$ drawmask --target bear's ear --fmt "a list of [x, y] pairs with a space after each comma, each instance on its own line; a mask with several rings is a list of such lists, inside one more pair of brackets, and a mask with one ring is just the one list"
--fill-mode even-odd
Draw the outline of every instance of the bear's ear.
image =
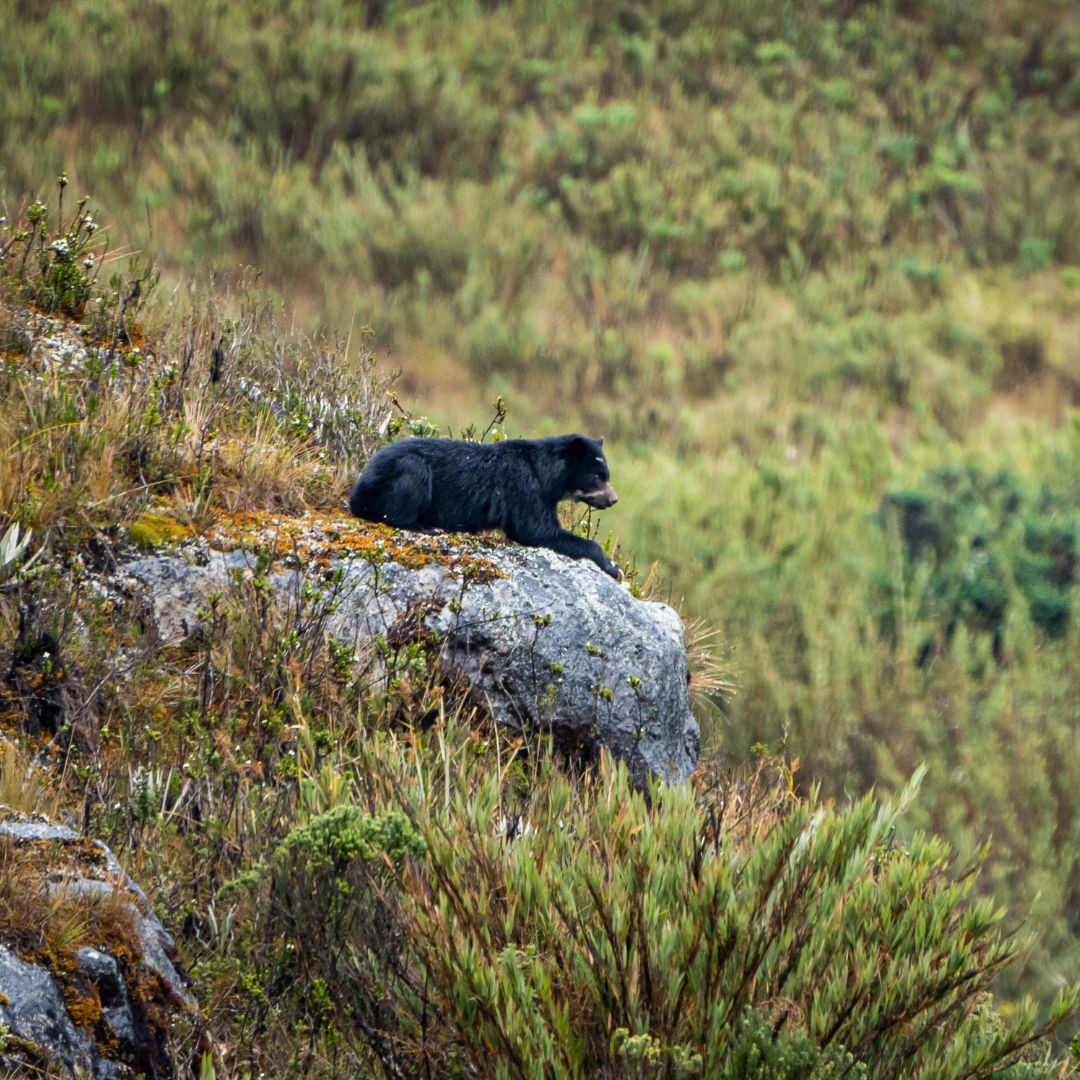
[[597, 439], [579, 434], [577, 434], [572, 437], [572, 442], [575, 447], [590, 449], [594, 449], [598, 445], [602, 447], [604, 440], [604, 436]]

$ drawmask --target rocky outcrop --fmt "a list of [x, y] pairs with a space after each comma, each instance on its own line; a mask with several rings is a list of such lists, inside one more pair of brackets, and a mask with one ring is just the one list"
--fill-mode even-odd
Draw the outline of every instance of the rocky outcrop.
[[[677, 781], [692, 773], [698, 754], [698, 729], [689, 709], [683, 628], [676, 612], [665, 604], [639, 600], [589, 562], [568, 559], [546, 549], [529, 549], [484, 537], [410, 534], [336, 515], [281, 516], [262, 512], [223, 516], [209, 534], [196, 538], [189, 527], [169, 518], [167, 505], [131, 524], [126, 535], [148, 551], [140, 556], [109, 551], [104, 563], [120, 557], [119, 573], [104, 581], [96, 568], [84, 567], [86, 589], [124, 593], [152, 616], [153, 630], [163, 642], [178, 642], [199, 632], [208, 599], [233, 587], [233, 574], [264, 576], [281, 604], [307, 603], [306, 589], [318, 587], [336, 608], [326, 622], [337, 640], [354, 647], [361, 667], [378, 667], [380, 657], [421, 644], [436, 656], [446, 675], [497, 721], [521, 732], [551, 731], [563, 746], [589, 757], [603, 745], [627, 762], [639, 784], [654, 776]], [[60, 685], [43, 685], [41, 667], [23, 659], [0, 682], [0, 693], [18, 701], [27, 718], [22, 725], [26, 734], [55, 734], [62, 728], [65, 705]], [[60, 374], [81, 375], [94, 353], [68, 323], [32, 314], [35, 361]], [[151, 370], [111, 358], [106, 378], [146, 378]], [[272, 389], [241, 380], [244, 397], [275, 410]], [[55, 643], [42, 642], [31, 654], [55, 653]], [[319, 441], [333, 451], [333, 439], [319, 426]]]
[[178, 641], [197, 631], [210, 597], [257, 569], [282, 605], [310, 602], [310, 589], [317, 586], [326, 605], [328, 631], [368, 664], [419, 641], [435, 654], [446, 676], [499, 723], [522, 732], [551, 731], [562, 746], [591, 757], [602, 745], [626, 761], [639, 784], [654, 776], [681, 781], [694, 770], [698, 751], [698, 728], [689, 708], [687, 659], [682, 625], [675, 611], [665, 604], [637, 599], [590, 562], [572, 560], [545, 549], [530, 549], [482, 537], [410, 534], [341, 517], [248, 515], [197, 543], [124, 561], [117, 580], [152, 613], [158, 635], [165, 641]]
[[139, 1075], [154, 1077], [173, 1073], [167, 1042], [175, 1020], [185, 1017], [198, 1027], [194, 1001], [185, 986], [171, 938], [151, 910], [144, 892], [125, 875], [111, 849], [41, 817], [0, 807], [0, 873], [7, 877], [1, 888], [11, 923], [0, 934], [0, 1075], [56, 1075], [104, 1080]]

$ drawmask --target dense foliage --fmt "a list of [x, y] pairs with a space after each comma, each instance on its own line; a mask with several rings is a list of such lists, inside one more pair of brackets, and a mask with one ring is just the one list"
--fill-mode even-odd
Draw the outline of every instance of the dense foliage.
[[[1075, 582], [1080, 515], [1072, 499], [1043, 488], [1036, 499], [1026, 501], [1020, 483], [1006, 471], [989, 478], [972, 468], [962, 473], [945, 470], [931, 474], [921, 489], [887, 494], [882, 515], [895, 521], [902, 541], [906, 574], [899, 603], [891, 603], [886, 613], [887, 625], [895, 635], [899, 606], [911, 602], [916, 571], [930, 567], [915, 616], [937, 623], [937, 642], [926, 642], [918, 661], [925, 664], [934, 648], [948, 646], [961, 622], [970, 630], [992, 635], [995, 658], [1003, 662], [1002, 634], [1012, 598], [1026, 599], [1032, 626], [1052, 638], [1066, 635], [1071, 618], [1070, 590]], [[884, 590], [891, 592], [893, 584], [886, 569], [883, 573]]]
[[[690, 786], [634, 791], [625, 769], [604, 761], [597, 773], [575, 781], [552, 769], [550, 760], [503, 758], [498, 768], [476, 749], [475, 736], [453, 724], [409, 746], [382, 737], [364, 749], [347, 785], [334, 773], [306, 782], [309, 818], [288, 837], [272, 864], [272, 884], [254, 887], [250, 903], [264, 910], [286, 943], [270, 982], [324, 987], [326, 1033], [372, 1050], [391, 1076], [647, 1077], [964, 1076], [1035, 1076], [1051, 1065], [1044, 1050], [1015, 1054], [1034, 1039], [1028, 1006], [1006, 1023], [994, 1016], [985, 986], [1016, 948], [996, 930], [1001, 916], [988, 902], [970, 904], [970, 873], [953, 867], [945, 844], [922, 836], [898, 846], [895, 824], [910, 791], [892, 806], [867, 798], [842, 811], [794, 796], [791, 772], [770, 761], [741, 776], [705, 769]], [[359, 808], [396, 804], [402, 809], [373, 814]]]
[[[512, 434], [537, 435], [582, 425], [604, 436], [621, 502], [604, 516], [630, 558], [652, 564], [687, 614], [706, 620], [734, 695], [717, 696], [713, 740], [738, 760], [757, 742], [786, 745], [829, 796], [898, 791], [922, 761], [928, 766], [920, 797], [899, 824], [945, 836], [966, 860], [992, 840], [980, 885], [1039, 935], [998, 988], [1048, 1000], [1080, 964], [1080, 755], [1080, 620], [1076, 620], [1076, 522], [1080, 507], [1080, 33], [1071, 4], [1055, 0], [739, 2], [348, 3], [344, 0], [172, 4], [106, 0], [47, 6], [0, 0], [0, 186], [8, 192], [0, 251], [39, 197], [47, 206], [48, 240], [27, 255], [39, 305], [79, 312], [82, 264], [50, 246], [66, 237], [83, 193], [91, 191], [121, 225], [118, 237], [153, 254], [166, 277], [254, 261], [311, 324], [373, 324], [379, 348], [405, 369], [398, 388], [406, 406], [457, 432], [502, 393]], [[261, 415], [239, 388], [255, 367], [281, 391], [300, 366], [251, 330], [262, 301], [237, 310], [215, 294], [189, 317], [192, 363], [205, 364], [220, 341], [231, 401], [258, 425], [217, 457], [134, 398], [124, 409], [77, 424], [73, 410], [107, 407], [91, 393], [59, 386], [32, 417], [20, 390], [5, 399], [3, 445], [18, 470], [0, 470], [0, 513], [42, 531], [59, 521], [137, 517], [147, 483], [180, 469], [174, 510], [186, 519], [251, 498], [286, 505], [337, 497], [373, 436], [349, 459], [349, 433], [367, 428], [335, 413], [334, 477], [307, 438], [311, 392], [331, 368], [317, 362], [283, 413]], [[110, 342], [131, 284], [109, 292], [100, 273]], [[62, 218], [47, 180], [66, 169], [71, 181]], [[116, 434], [116, 471], [93, 440], [100, 429]], [[19, 355], [18, 327], [0, 350]], [[206, 414], [182, 421], [205, 434]]]

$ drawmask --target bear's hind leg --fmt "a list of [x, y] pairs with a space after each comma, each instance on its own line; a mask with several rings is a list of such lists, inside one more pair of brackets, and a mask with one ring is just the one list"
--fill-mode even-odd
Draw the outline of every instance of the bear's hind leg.
[[431, 508], [432, 488], [431, 474], [424, 462], [402, 455], [388, 467], [370, 469], [357, 480], [350, 498], [350, 509], [355, 516], [366, 520], [385, 523], [400, 528], [426, 527]]
[[429, 527], [432, 496], [432, 479], [430, 469], [421, 461], [405, 457], [398, 462], [395, 474], [389, 484], [383, 488], [379, 520], [397, 528], [422, 529]]

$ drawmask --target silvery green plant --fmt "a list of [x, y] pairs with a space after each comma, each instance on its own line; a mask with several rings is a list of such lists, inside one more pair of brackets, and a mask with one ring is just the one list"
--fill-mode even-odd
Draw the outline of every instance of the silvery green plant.
[[0, 582], [4, 581], [15, 574], [24, 555], [29, 545], [33, 530], [28, 529], [22, 534], [19, 522], [14, 522], [7, 529], [0, 539]]

